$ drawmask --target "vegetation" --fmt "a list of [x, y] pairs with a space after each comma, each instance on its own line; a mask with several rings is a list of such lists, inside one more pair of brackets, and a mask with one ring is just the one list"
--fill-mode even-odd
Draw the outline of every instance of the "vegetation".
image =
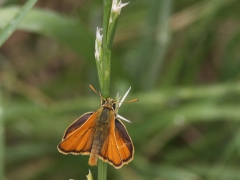
[[[239, 82], [240, 68], [240, 13], [239, 9], [240, 4], [239, 0], [180, 0], [176, 1], [166, 0], [131, 0], [129, 4], [122, 9], [113, 43], [111, 70], [110, 97], [115, 97], [118, 91], [122, 96], [131, 85], [132, 89], [127, 99], [139, 98], [139, 102], [123, 104], [120, 110], [121, 115], [132, 121], [131, 125], [125, 123], [135, 146], [135, 157], [133, 161], [119, 170], [108, 165], [108, 179], [115, 180], [130, 179], [135, 180], [157, 179], [172, 180], [237, 180], [240, 176], [240, 86]], [[9, 180], [32, 180], [85, 179], [90, 169], [94, 179], [97, 179], [97, 168], [87, 166], [88, 156], [63, 155], [58, 152], [56, 147], [68, 125], [85, 112], [94, 111], [100, 107], [99, 97], [89, 89], [89, 83], [99, 90], [98, 75], [94, 58], [94, 44], [96, 27], [102, 27], [102, 1], [74, 0], [70, 1], [62, 0], [54, 1], [42, 0], [37, 2], [33, 9], [27, 11], [26, 15], [13, 34], [5, 41], [0, 50], [0, 180], [3, 175]], [[27, 1], [8, 0], [1, 2], [0, 13], [0, 30], [5, 27], [21, 9]], [[1, 38], [4, 32], [0, 31]]]

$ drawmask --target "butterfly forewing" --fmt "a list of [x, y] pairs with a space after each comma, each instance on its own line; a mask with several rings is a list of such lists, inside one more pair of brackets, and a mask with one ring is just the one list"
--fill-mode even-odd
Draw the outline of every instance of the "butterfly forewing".
[[64, 139], [62, 141], [58, 146], [58, 150], [63, 153], [84, 154], [89, 154], [91, 150], [92, 141], [92, 137], [94, 133], [95, 127], [95, 122], [99, 115], [99, 114], [98, 110], [96, 112], [92, 114], [88, 113], [82, 116], [71, 125], [69, 127], [66, 131], [64, 135]]
[[86, 113], [81, 116], [70, 125], [66, 130], [64, 134], [62, 139], [66, 139], [68, 137], [77, 129], [84, 124], [93, 113], [94, 112], [89, 112], [87, 113]]

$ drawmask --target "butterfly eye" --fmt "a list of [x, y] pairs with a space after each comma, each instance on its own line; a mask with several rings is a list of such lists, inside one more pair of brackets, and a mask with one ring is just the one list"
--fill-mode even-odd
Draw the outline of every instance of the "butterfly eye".
[[102, 105], [106, 104], [106, 100], [102, 100]]
[[112, 105], [113, 109], [117, 108], [116, 107], [116, 102], [113, 102]]

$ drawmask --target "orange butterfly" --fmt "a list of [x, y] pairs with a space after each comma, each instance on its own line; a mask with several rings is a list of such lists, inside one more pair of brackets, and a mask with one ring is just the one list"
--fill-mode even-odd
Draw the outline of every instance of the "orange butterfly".
[[[90, 112], [84, 114], [72, 123], [66, 130], [63, 136], [62, 141], [58, 146], [59, 152], [66, 154], [70, 153], [75, 154], [90, 155], [89, 162], [90, 166], [97, 165], [98, 158], [112, 165], [116, 168], [121, 168], [124, 164], [128, 164], [133, 158], [134, 151], [134, 147], [131, 139], [123, 123], [119, 119], [128, 121], [128, 120], [117, 114], [119, 108], [126, 97], [130, 89], [129, 89], [120, 102], [116, 102], [116, 101], [110, 98], [105, 99], [99, 94], [102, 100], [102, 106], [95, 112]], [[91, 89], [98, 94], [94, 88], [90, 85]], [[135, 99], [127, 102], [132, 102], [137, 101], [137, 99]], [[119, 95], [117, 95], [119, 100]]]

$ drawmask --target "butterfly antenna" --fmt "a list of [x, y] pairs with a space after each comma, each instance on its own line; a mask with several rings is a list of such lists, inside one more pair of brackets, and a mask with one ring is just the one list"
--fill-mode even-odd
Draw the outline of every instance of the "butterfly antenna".
[[139, 99], [135, 98], [137, 99], [133, 99], [128, 101], [123, 101], [119, 103], [129, 103], [139, 101]]
[[89, 84], [90, 88], [98, 95], [104, 100], [106, 99], [104, 98], [103, 98], [101, 94], [96, 91], [93, 86]]
[[128, 103], [132, 102], [135, 102], [140, 100], [138, 99], [131, 99], [133, 100], [125, 101], [126, 102], [130, 102]]

